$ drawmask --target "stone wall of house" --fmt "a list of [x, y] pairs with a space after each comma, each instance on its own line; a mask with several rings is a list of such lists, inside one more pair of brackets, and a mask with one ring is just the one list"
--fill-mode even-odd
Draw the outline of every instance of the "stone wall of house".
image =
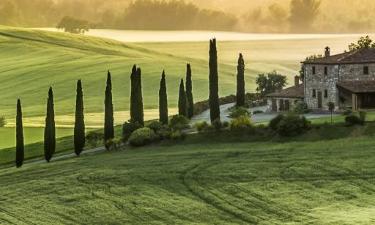
[[303, 99], [297, 98], [288, 98], [272, 97], [267, 99], [267, 112], [273, 112], [272, 109], [273, 100], [276, 100], [277, 110], [277, 112], [283, 112], [280, 109], [281, 105], [281, 101], [289, 101], [289, 111], [293, 111], [298, 103], [303, 102]]
[[[336, 85], [338, 81], [351, 80], [375, 80], [375, 64], [347, 64], [335, 65], [313, 64], [304, 64], [305, 80], [305, 101], [309, 108], [314, 110], [318, 109], [318, 92], [322, 93], [322, 110], [328, 110], [328, 102], [334, 102], [337, 110], [342, 104], [342, 106], [350, 104], [349, 102], [342, 102], [342, 99], [339, 98], [339, 94]], [[369, 74], [367, 75], [364, 74], [364, 67], [367, 66]], [[327, 76], [324, 72], [327, 66]], [[315, 89], [316, 96], [314, 98], [313, 93]], [[315, 74], [313, 74], [313, 67], [315, 67]], [[328, 94], [325, 98], [325, 93], [326, 89]], [[350, 99], [347, 101], [351, 101]]]

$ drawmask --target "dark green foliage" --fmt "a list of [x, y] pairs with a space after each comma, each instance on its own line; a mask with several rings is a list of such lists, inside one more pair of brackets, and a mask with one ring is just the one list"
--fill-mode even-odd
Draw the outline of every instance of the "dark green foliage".
[[328, 104], [328, 108], [330, 112], [331, 116], [331, 125], [333, 122], [333, 113], [335, 108], [335, 104], [333, 102], [329, 102]]
[[355, 114], [350, 114], [352, 115], [349, 115], [345, 117], [345, 121], [348, 126], [359, 125], [363, 125], [364, 123], [364, 122], [359, 116]]
[[270, 128], [275, 131], [281, 136], [287, 137], [291, 137], [299, 135], [303, 133], [311, 128], [311, 122], [307, 120], [304, 116], [300, 116], [296, 114], [288, 114], [286, 115], [279, 115], [272, 120], [269, 125]]
[[216, 119], [216, 120], [212, 122], [212, 126], [214, 127], [216, 131], [220, 131], [223, 127], [223, 125], [221, 121], [219, 120], [221, 119]]
[[48, 93], [47, 108], [47, 110], [45, 123], [44, 140], [44, 152], [45, 160], [50, 163], [51, 158], [52, 158], [56, 148], [56, 138], [55, 119], [54, 106], [53, 91], [51, 86]]
[[189, 120], [184, 116], [180, 115], [176, 115], [171, 118], [169, 125], [173, 130], [180, 130], [189, 128]]
[[179, 90], [179, 94], [178, 105], [179, 115], [186, 117], [187, 117], [187, 101], [186, 94], [184, 86], [184, 82], [182, 78], [181, 80]]
[[123, 141], [127, 142], [129, 138], [132, 133], [136, 130], [143, 127], [143, 126], [136, 122], [135, 123], [128, 121], [130, 122], [125, 122], [123, 125], [122, 134], [123, 132]]
[[65, 16], [59, 23], [56, 28], [58, 29], [62, 29], [66, 32], [77, 34], [83, 34], [88, 31], [89, 31], [90, 27], [89, 22], [84, 20], [77, 19], [69, 16]]
[[22, 166], [23, 165], [24, 157], [24, 140], [23, 129], [22, 112], [21, 103], [20, 99], [18, 99], [17, 104], [16, 127], [16, 167], [18, 168]]
[[84, 114], [83, 95], [81, 79], [77, 81], [76, 100], [75, 123], [74, 132], [74, 146], [76, 155], [79, 156], [83, 150], [85, 146], [85, 129]]
[[201, 133], [201, 132], [205, 132], [209, 125], [206, 121], [202, 121], [204, 122], [199, 122], [194, 125], [194, 126], [197, 130], [197, 131]]
[[163, 71], [162, 76], [160, 83], [159, 96], [159, 120], [162, 124], [167, 125], [168, 123], [168, 100], [167, 95], [166, 80], [165, 71]]
[[138, 129], [132, 133], [129, 139], [129, 143], [133, 146], [139, 147], [137, 146], [143, 146], [151, 143], [158, 139], [154, 131], [151, 129], [147, 127], [145, 127], [143, 128]]
[[163, 124], [157, 121], [152, 121], [151, 123], [146, 126], [151, 129], [156, 133], [157, 133], [162, 129], [163, 125]]
[[143, 127], [144, 123], [144, 119], [143, 102], [142, 90], [141, 77], [141, 69], [136, 67], [136, 65], [134, 65], [132, 69], [131, 78], [131, 85], [130, 116], [131, 117], [130, 121], [134, 123], [138, 123], [142, 125]]
[[232, 118], [237, 118], [243, 116], [249, 117], [250, 115], [250, 113], [247, 108], [241, 107], [235, 107], [231, 109], [230, 108], [230, 112], [229, 117]]
[[249, 132], [254, 130], [254, 128], [252, 124], [249, 116], [242, 115], [242, 116], [237, 117], [231, 121], [230, 126], [230, 130], [234, 132], [238, 132], [249, 133]]
[[310, 112], [306, 103], [302, 101], [301, 101], [297, 103], [294, 108], [293, 111], [298, 114], [305, 114]]
[[237, 70], [237, 87], [236, 102], [236, 106], [241, 107], [245, 106], [245, 79], [244, 75], [245, 69], [245, 65], [244, 61], [243, 56], [241, 53], [239, 56]]
[[210, 114], [210, 118], [212, 124], [215, 120], [220, 120], [220, 108], [218, 90], [218, 67], [217, 56], [216, 39], [212, 39], [211, 41], [210, 39], [209, 61], [209, 96]]
[[286, 76], [279, 74], [275, 71], [272, 72], [267, 74], [259, 74], [257, 78], [256, 79], [257, 88], [257, 92], [264, 96], [266, 95], [282, 89], [286, 86], [287, 81]]
[[87, 141], [91, 148], [92, 147], [96, 147], [103, 144], [104, 136], [105, 135], [101, 132], [95, 131], [91, 131], [93, 132], [89, 132], [86, 136], [86, 139]]
[[191, 65], [189, 64], [187, 64], [186, 79], [186, 89], [187, 107], [187, 116], [190, 120], [194, 115], [194, 104], [192, 82], [192, 76]]
[[104, 143], [105, 143], [109, 140], [114, 138], [114, 118], [113, 113], [114, 113], [113, 109], [112, 96], [112, 88], [111, 75], [109, 71], [108, 70], [107, 78], [105, 94], [105, 108], [104, 135]]
[[363, 111], [359, 111], [358, 114], [359, 112], [359, 116], [362, 122], [365, 123], [366, 122], [367, 112]]

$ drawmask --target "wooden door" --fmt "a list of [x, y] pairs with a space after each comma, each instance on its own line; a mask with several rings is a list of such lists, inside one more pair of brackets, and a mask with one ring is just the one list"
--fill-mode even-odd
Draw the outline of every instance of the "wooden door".
[[320, 90], [318, 93], [318, 108], [321, 109], [322, 109], [322, 93]]

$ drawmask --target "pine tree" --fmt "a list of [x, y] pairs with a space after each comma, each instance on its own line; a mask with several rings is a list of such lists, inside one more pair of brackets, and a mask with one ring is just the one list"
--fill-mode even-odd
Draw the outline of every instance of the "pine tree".
[[245, 66], [243, 56], [241, 53], [239, 56], [237, 70], [237, 88], [236, 101], [236, 105], [237, 107], [241, 107], [245, 106], [245, 80], [244, 76]]
[[187, 107], [187, 115], [190, 120], [194, 115], [194, 104], [192, 88], [192, 75], [191, 68], [190, 64], [187, 64], [186, 79], [186, 89]]
[[46, 161], [48, 162], [52, 159], [54, 152], [55, 154], [56, 142], [55, 119], [54, 110], [54, 106], [53, 91], [51, 86], [48, 93], [47, 107], [47, 111], [45, 128], [44, 135], [44, 153]]
[[137, 111], [137, 115], [136, 120], [140, 125], [144, 126], [144, 114], [143, 101], [142, 86], [142, 82], [141, 69], [139, 68], [137, 68], [137, 78], [136, 85], [137, 85], [136, 89], [137, 95], [136, 93], [137, 99], [137, 105], [136, 103]]
[[77, 81], [76, 98], [76, 106], [75, 117], [74, 138], [74, 142], [75, 152], [77, 156], [79, 156], [83, 150], [83, 149], [85, 145], [85, 131], [84, 114], [83, 95], [81, 79]]
[[137, 112], [137, 106], [136, 108], [137, 100], [137, 94], [136, 90], [137, 84], [136, 85], [137, 80], [136, 75], [137, 77], [137, 69], [135, 64], [132, 69], [131, 76], [130, 75], [131, 85], [130, 102], [130, 121], [132, 122], [136, 122]]
[[21, 103], [20, 99], [18, 99], [17, 103], [17, 107], [16, 126], [16, 167], [18, 168], [22, 166], [23, 165], [24, 157], [24, 140], [23, 129], [22, 112]]
[[112, 88], [111, 75], [109, 71], [108, 70], [107, 78], [105, 94], [105, 113], [104, 132], [104, 140], [106, 144], [108, 142], [106, 141], [113, 139], [114, 137], [114, 121], [113, 112], [112, 93]]
[[220, 121], [220, 108], [218, 90], [218, 69], [217, 56], [216, 39], [211, 39], [213, 40], [210, 40], [209, 63], [209, 97], [210, 113], [210, 117], [211, 123], [215, 122], [216, 121]]
[[167, 95], [166, 80], [165, 71], [163, 71], [160, 83], [159, 96], [159, 120], [162, 124], [167, 125], [168, 123], [168, 100]]
[[179, 98], [178, 103], [179, 115], [187, 117], [187, 103], [186, 94], [184, 86], [184, 82], [182, 78], [181, 81], [179, 89]]

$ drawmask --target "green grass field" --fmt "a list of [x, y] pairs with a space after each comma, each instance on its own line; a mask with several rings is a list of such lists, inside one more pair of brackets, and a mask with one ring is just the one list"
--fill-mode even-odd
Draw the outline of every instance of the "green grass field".
[[[235, 137], [231, 139], [226, 134], [207, 137], [192, 136], [180, 144], [166, 144], [114, 152], [37, 165], [26, 165], [21, 169], [10, 168], [0, 170], [1, 190], [0, 222], [6, 224], [209, 224], [373, 224], [375, 220], [375, 178], [375, 159], [374, 136], [355, 136], [359, 128], [339, 129], [340, 133], [332, 139], [328, 139], [326, 134], [338, 129], [334, 127], [317, 132], [321, 137], [308, 134], [294, 140], [282, 141], [257, 141], [247, 138]], [[340, 135], [346, 138], [336, 138]]]

